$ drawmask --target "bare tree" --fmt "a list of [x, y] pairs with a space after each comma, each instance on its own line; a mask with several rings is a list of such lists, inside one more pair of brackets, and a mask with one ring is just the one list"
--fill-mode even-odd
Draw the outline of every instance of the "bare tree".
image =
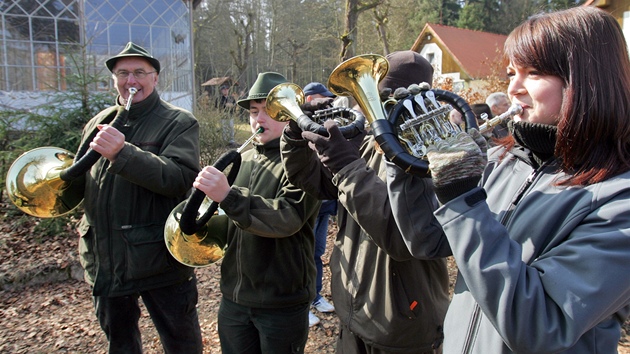
[[357, 27], [358, 20], [360, 13], [374, 8], [383, 3], [386, 0], [368, 0], [364, 1], [358, 0], [346, 0], [346, 9], [345, 28], [343, 33], [340, 38], [342, 43], [341, 45], [340, 56], [341, 60], [347, 60], [355, 55], [355, 42], [358, 34]]
[[382, 43], [383, 47], [383, 54], [386, 55], [390, 53], [389, 43], [388, 39], [387, 30], [387, 23], [389, 19], [389, 7], [390, 5], [388, 0], [384, 0], [382, 6], [375, 7], [373, 10], [373, 16], [376, 22], [376, 28], [377, 34]]

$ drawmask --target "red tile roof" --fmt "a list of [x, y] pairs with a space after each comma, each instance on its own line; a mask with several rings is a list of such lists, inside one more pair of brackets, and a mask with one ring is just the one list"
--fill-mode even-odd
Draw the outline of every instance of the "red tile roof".
[[504, 44], [507, 36], [503, 35], [459, 28], [437, 24], [427, 24], [411, 49], [421, 52], [420, 44], [421, 45], [426, 33], [432, 33], [437, 41], [442, 43], [449, 53], [460, 66], [463, 71], [473, 78], [478, 79], [484, 78], [492, 74], [492, 65], [501, 59]]

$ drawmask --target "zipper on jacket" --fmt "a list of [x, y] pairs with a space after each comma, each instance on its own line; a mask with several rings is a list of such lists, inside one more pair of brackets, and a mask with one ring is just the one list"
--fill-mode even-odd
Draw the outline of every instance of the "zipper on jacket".
[[[530, 173], [515, 195], [506, 212], [499, 222], [506, 227], [517, 205], [520, 201], [523, 198], [544, 169], [548, 166], [553, 159], [547, 161]], [[473, 346], [473, 340], [476, 336], [481, 322], [481, 310], [479, 304], [475, 302], [471, 321], [464, 345], [463, 353], [471, 353]]]
[[235, 303], [239, 303], [238, 296], [243, 279], [242, 268], [242, 259], [241, 255], [242, 247], [242, 235], [237, 231], [236, 236], [235, 245], [237, 250], [236, 251], [236, 257], [237, 281], [235, 286], [233, 290], [233, 300]]
[[506, 227], [516, 207], [520, 201], [527, 193], [535, 181], [546, 167], [554, 160], [550, 159], [545, 162], [533, 171], [529, 175], [516, 194], [505, 213], [500, 222], [500, 223]]
[[464, 353], [471, 353], [473, 346], [473, 339], [476, 338], [479, 327], [479, 324], [481, 320], [480, 311], [480, 307], [476, 302], [474, 307], [471, 321], [469, 325], [469, 330], [464, 345]]

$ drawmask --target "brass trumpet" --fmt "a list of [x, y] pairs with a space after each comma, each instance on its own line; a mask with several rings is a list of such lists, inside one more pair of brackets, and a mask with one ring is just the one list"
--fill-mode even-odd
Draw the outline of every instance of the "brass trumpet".
[[[66, 214], [78, 207], [82, 200], [84, 192], [82, 187], [71, 182], [86, 173], [102, 155], [91, 149], [73, 164], [74, 154], [64, 149], [55, 147], [42, 147], [26, 152], [17, 158], [9, 168], [6, 179], [6, 188], [9, 198], [14, 205], [24, 212], [30, 215], [43, 218], [58, 217]], [[110, 124], [120, 130], [125, 122], [133, 97], [137, 93], [137, 89], [131, 87], [124, 111], [118, 113]], [[80, 151], [86, 151], [91, 139], [87, 139]]]

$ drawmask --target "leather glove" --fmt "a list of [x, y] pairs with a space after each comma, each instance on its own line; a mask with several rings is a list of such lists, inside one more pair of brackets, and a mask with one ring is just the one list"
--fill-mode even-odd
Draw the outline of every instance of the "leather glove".
[[366, 134], [365, 130], [361, 128], [361, 132], [349, 140], [342, 135], [334, 120], [329, 120], [324, 123], [324, 126], [328, 132], [329, 136], [327, 137], [307, 131], [302, 132], [302, 137], [309, 141], [309, 147], [317, 152], [319, 158], [323, 165], [330, 170], [332, 174], [335, 174], [344, 167], [354, 161], [360, 159], [359, 148]]
[[427, 148], [427, 155], [429, 162], [429, 166], [437, 198], [443, 204], [471, 190], [476, 187], [481, 177], [487, 163], [487, 145], [486, 141], [480, 133], [475, 129], [471, 129], [468, 134], [463, 132], [455, 136], [440, 141], [435, 144], [431, 145]]
[[315, 98], [310, 101], [305, 103], [300, 106], [301, 109], [310, 119], [315, 111], [332, 107], [332, 102], [333, 104], [334, 99], [330, 97], [323, 98]]
[[284, 132], [287, 137], [293, 140], [303, 140], [302, 135], [302, 129], [300, 128], [295, 120], [291, 119], [287, 125], [285, 127]]

